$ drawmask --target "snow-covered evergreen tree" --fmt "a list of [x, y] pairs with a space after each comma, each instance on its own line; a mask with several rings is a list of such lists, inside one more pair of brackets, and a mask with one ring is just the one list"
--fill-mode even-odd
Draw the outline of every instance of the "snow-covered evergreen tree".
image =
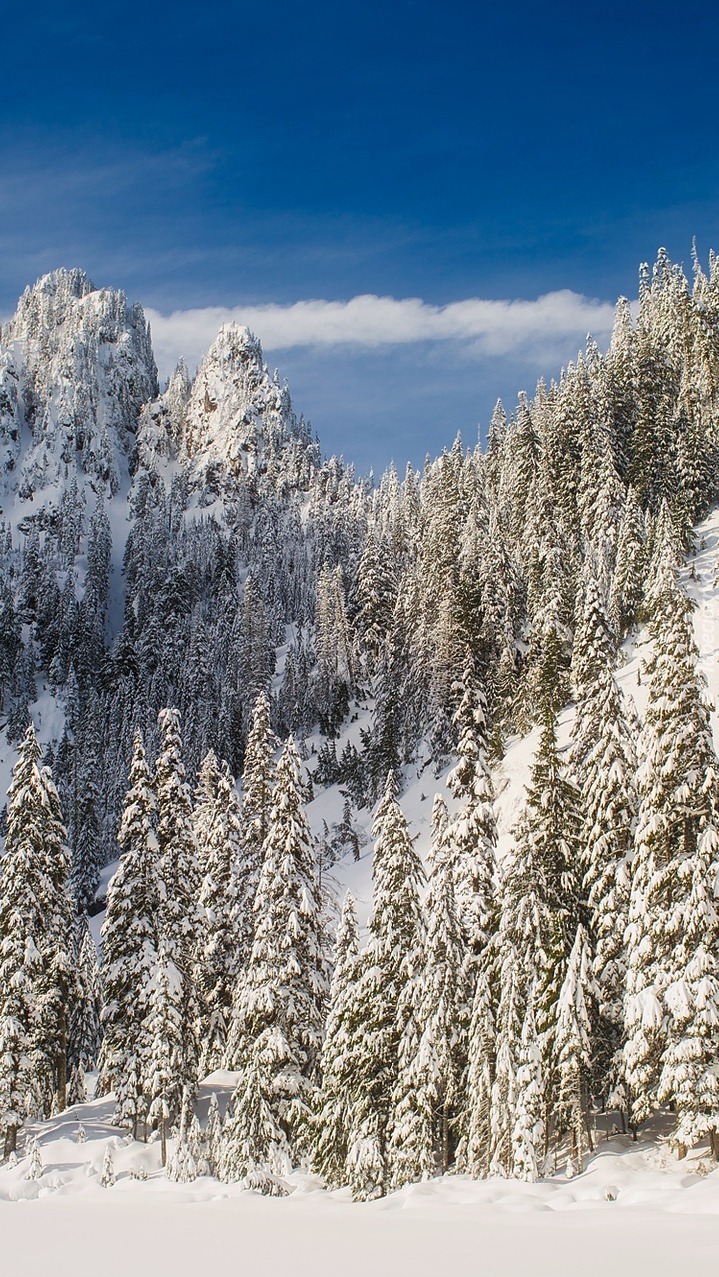
[[[256, 922], [254, 940], [247, 968], [237, 988], [227, 1055], [228, 1064], [241, 1070], [229, 1120], [225, 1125], [224, 1169], [233, 1166], [233, 1178], [241, 1178], [262, 1164], [262, 1159], [270, 1147], [297, 1162], [308, 1150], [307, 1125], [314, 1093], [329, 990], [328, 941], [324, 901], [318, 882], [316, 855], [302, 801], [303, 783], [301, 765], [294, 742], [290, 736], [281, 757], [264, 846], [264, 858], [254, 908]], [[260, 1142], [253, 1154], [247, 1131], [254, 1130]]]
[[37, 1136], [33, 1136], [29, 1148], [29, 1163], [25, 1178], [31, 1181], [37, 1181], [42, 1177], [43, 1171], [43, 1164], [38, 1141]]
[[592, 1024], [591, 1003], [595, 989], [592, 971], [592, 959], [586, 929], [579, 924], [556, 1008], [556, 1024], [554, 1045], [557, 1077], [556, 1085], [557, 1101], [555, 1109], [558, 1129], [570, 1133], [570, 1162], [575, 1173], [581, 1169], [584, 1148], [589, 1136], [588, 1120], [589, 1078], [592, 1056]]
[[471, 952], [478, 954], [487, 943], [496, 925], [495, 886], [496, 865], [495, 856], [497, 833], [493, 804], [494, 794], [487, 758], [487, 723], [486, 698], [479, 684], [472, 654], [468, 651], [460, 684], [461, 698], [454, 718], [459, 761], [448, 777], [448, 786], [457, 806], [449, 819], [446, 838], [454, 866], [456, 899], [466, 943]]
[[713, 819], [701, 828], [695, 851], [677, 865], [680, 897], [667, 924], [674, 943], [666, 967], [663, 1001], [668, 1014], [668, 1041], [662, 1057], [658, 1091], [659, 1101], [672, 1104], [677, 1120], [672, 1142], [681, 1152], [708, 1138], [715, 1158], [719, 1152], [719, 1077], [717, 1069], [719, 1046], [719, 919], [716, 902], [716, 884], [719, 871], [719, 836]]
[[100, 1187], [107, 1188], [114, 1186], [116, 1181], [114, 1166], [114, 1161], [112, 1147], [109, 1142], [105, 1151], [100, 1179]]
[[165, 1167], [167, 1159], [167, 1138], [170, 1122], [180, 1114], [183, 1096], [187, 1090], [185, 1076], [183, 981], [161, 940], [149, 995], [146, 1025], [140, 1061], [142, 1093], [148, 1105], [148, 1119], [157, 1123], [161, 1139], [161, 1162]]
[[185, 777], [178, 710], [166, 708], [160, 711], [161, 748], [156, 762], [157, 830], [160, 874], [164, 888], [159, 905], [159, 933], [173, 977], [180, 981], [179, 1007], [182, 1019], [182, 1085], [191, 1089], [196, 1085], [200, 1045], [197, 1038], [198, 1019], [196, 990], [192, 976], [192, 962], [196, 950], [199, 921], [199, 870], [194, 839], [190, 788]]
[[200, 891], [199, 900], [201, 914], [195, 960], [195, 978], [201, 1017], [201, 1046], [200, 1069], [205, 1074], [220, 1066], [224, 1055], [236, 980], [242, 965], [249, 956], [248, 935], [251, 925], [254, 885], [243, 864], [244, 848], [239, 799], [227, 763], [222, 763], [214, 779], [214, 800], [211, 808], [208, 800], [203, 833], [205, 872]]
[[455, 897], [455, 879], [451, 848], [448, 844], [448, 824], [446, 804], [441, 796], [436, 796], [433, 813], [433, 840], [428, 889], [425, 901], [427, 936], [418, 1015], [421, 1036], [414, 1064], [417, 1092], [422, 1098], [423, 1109], [430, 1114], [431, 1161], [446, 1173], [450, 1167], [462, 1094], [461, 1088], [467, 1057], [467, 1040], [471, 1010], [469, 1000], [471, 984], [466, 962], [467, 950]]
[[279, 741], [272, 730], [269, 698], [265, 692], [261, 692], [254, 705], [251, 729], [247, 741], [242, 778], [242, 806], [245, 852], [244, 860], [248, 873], [255, 873], [258, 879], [262, 863], [264, 843], [268, 833], [273, 794], [277, 773], [275, 756], [279, 748]]
[[587, 920], [594, 953], [594, 973], [597, 985], [597, 1020], [593, 1033], [595, 1086], [614, 1103], [626, 1107], [621, 1093], [623, 1030], [623, 1006], [626, 978], [624, 938], [627, 922], [631, 857], [637, 812], [635, 745], [631, 721], [613, 674], [615, 642], [608, 623], [598, 583], [593, 573], [586, 579], [582, 612], [575, 639], [574, 671], [576, 710], [572, 736], [571, 769], [579, 793], [582, 821], [580, 863], [583, 876], [582, 895], [587, 907]]
[[541, 1048], [537, 1032], [532, 990], [529, 997], [523, 1026], [518, 1058], [515, 1085], [516, 1106], [512, 1137], [513, 1162], [512, 1171], [514, 1177], [531, 1182], [540, 1178], [544, 1160], [545, 1138], [545, 1098]]
[[675, 1032], [666, 994], [682, 980], [681, 959], [677, 960], [677, 927], [689, 903], [695, 863], [698, 875], [707, 872], [697, 849], [704, 836], [711, 848], [715, 823], [715, 793], [719, 772], [702, 680], [697, 670], [689, 600], [678, 585], [670, 551], [666, 560], [657, 569], [658, 590], [653, 628], [654, 653], [650, 666], [649, 698], [640, 745], [639, 795], [640, 802], [629, 912], [625, 1071], [636, 1119], [643, 1120], [656, 1105], [664, 1052], [676, 1050], [676, 1041], [683, 1036], [681, 998], [677, 1001], [678, 1024]]
[[480, 963], [475, 988], [468, 1042], [468, 1064], [465, 1092], [465, 1105], [461, 1123], [462, 1134], [457, 1156], [458, 1168], [477, 1178], [483, 1178], [489, 1173], [492, 1145], [492, 1095], [495, 1077], [496, 1053], [496, 1032], [490, 964], [485, 956]]
[[76, 990], [72, 965], [73, 903], [68, 893], [69, 859], [57, 793], [48, 769], [40, 766], [40, 749], [32, 724], [24, 736], [8, 792], [5, 850], [0, 875], [0, 1035], [7, 1048], [0, 1061], [0, 1094], [4, 1106], [0, 1113], [7, 1154], [15, 1150], [17, 1130], [23, 1115], [32, 1109], [47, 1117], [54, 1105], [65, 1108], [67, 1079], [67, 1041], [71, 1000]]
[[100, 1008], [100, 978], [96, 949], [86, 913], [77, 914], [73, 949], [76, 975], [76, 990], [71, 1004], [68, 1039], [68, 1058], [71, 1069], [76, 1069], [80, 1075], [96, 1067], [101, 1041]]
[[147, 1018], [151, 987], [157, 966], [159, 940], [158, 929], [163, 887], [160, 872], [157, 832], [157, 803], [141, 735], [137, 732], [135, 739], [128, 789], [118, 839], [122, 853], [119, 866], [108, 886], [106, 913], [102, 931], [103, 957], [102, 977], [103, 1005], [101, 1018], [104, 1035], [100, 1063], [100, 1086], [115, 1091], [118, 1121], [129, 1123], [137, 1136], [140, 1121], [146, 1120], [149, 1100], [142, 1090], [142, 1058], [147, 1049]]
[[511, 1175], [514, 1161], [513, 1134], [517, 1103], [517, 1080], [524, 1009], [523, 974], [519, 954], [509, 942], [502, 945], [499, 967], [499, 995], [496, 1016], [496, 1030], [494, 1072], [490, 1101], [489, 1137], [490, 1173], [505, 1176]]
[[336, 939], [334, 968], [330, 988], [329, 1010], [320, 1059], [321, 1083], [314, 1125], [313, 1163], [329, 1187], [339, 1187], [345, 1182], [349, 1132], [352, 1124], [351, 1112], [355, 1097], [354, 1061], [357, 1049], [356, 1036], [361, 1030], [361, 1014], [357, 1005], [356, 986], [358, 973], [359, 938], [354, 899], [349, 891], [345, 897]]
[[[424, 940], [424, 923], [419, 896], [424, 874], [402, 812], [396, 800], [397, 780], [391, 772], [374, 820], [373, 899], [368, 942], [361, 961], [355, 996], [364, 1016], [363, 1041], [354, 1064], [355, 1100], [350, 1110], [351, 1126], [348, 1136], [347, 1179], [357, 1199], [381, 1195], [403, 1172], [392, 1156], [399, 1141], [392, 1146], [392, 1134], [398, 1121], [397, 1110], [408, 1087], [400, 1085], [402, 1069], [419, 1043], [418, 1020]], [[400, 1125], [407, 1115], [399, 1113]]]

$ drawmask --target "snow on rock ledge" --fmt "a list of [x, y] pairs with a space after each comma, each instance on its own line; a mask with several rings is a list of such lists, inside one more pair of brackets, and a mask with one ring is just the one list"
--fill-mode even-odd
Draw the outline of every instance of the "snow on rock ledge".
[[0, 333], [0, 493], [17, 488], [20, 497], [32, 497], [40, 490], [56, 488], [77, 472], [85, 473], [94, 485], [107, 486], [114, 494], [120, 481], [121, 459], [129, 453], [141, 406], [157, 393], [157, 375], [148, 329], [141, 306], [128, 304], [125, 294], [109, 289], [97, 290], [85, 274], [77, 269], [51, 272], [22, 294], [16, 314]]

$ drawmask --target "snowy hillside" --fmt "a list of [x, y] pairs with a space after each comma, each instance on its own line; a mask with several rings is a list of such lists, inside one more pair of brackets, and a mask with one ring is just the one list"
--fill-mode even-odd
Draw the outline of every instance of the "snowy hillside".
[[[457, 1175], [405, 1188], [377, 1204], [352, 1205], [347, 1190], [326, 1193], [319, 1179], [298, 1171], [286, 1181], [291, 1197], [276, 1202], [206, 1175], [187, 1185], [169, 1182], [159, 1163], [159, 1144], [133, 1141], [111, 1124], [114, 1103], [110, 1097], [78, 1106], [27, 1131], [26, 1149], [37, 1133], [42, 1164], [38, 1179], [28, 1179], [29, 1156], [21, 1156], [16, 1167], [0, 1167], [0, 1203], [24, 1201], [46, 1221], [53, 1247], [67, 1231], [69, 1251], [57, 1272], [78, 1277], [93, 1271], [94, 1255], [79, 1256], [68, 1240], [80, 1229], [89, 1251], [98, 1245], [121, 1211], [125, 1249], [148, 1245], [148, 1228], [159, 1241], [151, 1246], [153, 1272], [181, 1277], [192, 1272], [209, 1245], [223, 1256], [240, 1235], [246, 1263], [253, 1254], [266, 1274], [334, 1272], [339, 1252], [344, 1273], [364, 1274], [369, 1266], [421, 1276], [468, 1264], [481, 1252], [483, 1271], [503, 1277], [522, 1277], [527, 1270], [548, 1275], [576, 1264], [589, 1274], [606, 1272], [607, 1255], [620, 1253], [626, 1270], [657, 1277], [707, 1262], [719, 1239], [719, 1173], [704, 1146], [679, 1163], [666, 1142], [672, 1122], [666, 1117], [647, 1125], [637, 1142], [612, 1130], [611, 1120], [597, 1118], [598, 1147], [580, 1176], [567, 1180], [562, 1164], [538, 1184], [495, 1178], [478, 1181]], [[697, 549], [685, 571], [685, 582], [697, 605], [693, 623], [702, 667], [714, 705], [718, 688], [719, 596], [715, 570], [719, 557], [719, 512], [718, 508], [696, 528]], [[500, 864], [512, 847], [511, 833], [523, 802], [539, 733], [512, 740], [495, 772]], [[446, 776], [415, 768], [406, 769], [400, 799], [424, 859], [428, 854], [432, 795], [446, 786]], [[371, 842], [368, 819], [359, 825], [363, 837], [359, 861], [347, 855], [331, 871], [339, 891], [352, 890], [366, 919], [371, 898]], [[625, 645], [617, 678], [641, 717], [646, 705], [646, 680], [641, 674], [651, 648], [644, 631]], [[204, 1125], [213, 1092], [224, 1113], [238, 1075], [219, 1071], [201, 1083], [197, 1112]], [[341, 805], [341, 796], [330, 786], [308, 808], [318, 837]], [[575, 711], [571, 705], [560, 714], [560, 746], [568, 747]], [[41, 1242], [19, 1274], [36, 1273], [45, 1261]], [[115, 1183], [101, 1185], [106, 1149], [110, 1147]], [[125, 1257], [110, 1255], [104, 1265], [108, 1274], [124, 1272]], [[2, 1204], [5, 1227], [13, 1234], [15, 1219]], [[363, 716], [347, 732], [357, 740]], [[83, 1127], [87, 1142], [78, 1143], [78, 1128]], [[317, 1251], [317, 1233], [323, 1238], [320, 1258]]]
[[[638, 1219], [658, 1243], [657, 1273], [677, 1263], [680, 1237], [693, 1264], [716, 1230], [719, 1147], [719, 777], [716, 701], [719, 634], [719, 263], [687, 279], [661, 251], [652, 273], [642, 270], [638, 318], [621, 298], [608, 352], [590, 342], [559, 380], [493, 415], [486, 453], [455, 443], [418, 472], [364, 479], [321, 449], [249, 331], [223, 327], [194, 376], [181, 364], [161, 391], [142, 309], [76, 271], [55, 271], [26, 292], [0, 336], [0, 781], [6, 790], [0, 890], [0, 1209], [11, 1230], [26, 1211], [87, 1233], [117, 1212], [135, 1245], [147, 1226], [187, 1238], [187, 1253], [167, 1250], [167, 1271], [190, 1272], [197, 1251], [191, 1226], [226, 1243], [234, 1228], [262, 1271], [329, 1271], [337, 1257], [307, 1253], [313, 1234], [344, 1236], [344, 1268], [393, 1267], [436, 1271], [489, 1244], [488, 1271], [553, 1271], [555, 1242], [574, 1263], [580, 1226], [635, 1255]], [[673, 1220], [690, 1213], [692, 1256]], [[164, 1236], [155, 1237], [154, 1270], [163, 1272]], [[605, 1270], [599, 1245], [582, 1266]]]

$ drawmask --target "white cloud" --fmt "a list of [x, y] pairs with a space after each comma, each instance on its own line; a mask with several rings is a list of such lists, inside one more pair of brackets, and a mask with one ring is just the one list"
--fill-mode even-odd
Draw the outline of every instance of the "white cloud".
[[368, 350], [413, 343], [453, 341], [479, 356], [505, 355], [517, 352], [533, 356], [567, 358], [570, 339], [580, 346], [589, 331], [599, 339], [610, 332], [613, 320], [613, 305], [562, 289], [531, 300], [491, 300], [472, 298], [437, 307], [417, 298], [401, 299], [371, 295], [356, 296], [347, 301], [309, 300], [283, 305], [216, 307], [182, 310], [166, 315], [148, 308], [146, 314], [152, 325], [154, 347], [161, 372], [166, 376], [182, 355], [191, 367], [199, 361], [223, 324], [232, 322], [249, 327], [260, 339], [265, 351], [280, 351], [300, 347], [326, 348], [342, 346]]

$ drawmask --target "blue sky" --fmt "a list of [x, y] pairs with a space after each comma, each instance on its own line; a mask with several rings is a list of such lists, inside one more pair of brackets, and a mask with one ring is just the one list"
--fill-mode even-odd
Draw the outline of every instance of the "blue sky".
[[[508, 400], [572, 357], [587, 326], [602, 334], [609, 321], [606, 303], [636, 290], [637, 265], [664, 243], [673, 257], [687, 262], [694, 233], [702, 256], [719, 243], [719, 155], [715, 143], [717, 112], [713, 57], [719, 29], [715, 6], [702, 2], [683, 17], [676, 5], [610, 2], [601, 5], [363, 0], [359, 3], [127, 3], [119, 7], [39, 2], [13, 11], [10, 47], [0, 85], [0, 315], [9, 315], [24, 284], [58, 265], [82, 265], [98, 284], [120, 286], [151, 310], [164, 365], [182, 348], [195, 361], [216, 318], [249, 314], [273, 364], [288, 378], [297, 408], [311, 417], [325, 445], [366, 468], [437, 452], [459, 429], [470, 444], [499, 393]], [[551, 292], [562, 294], [550, 308], [483, 307], [486, 300], [531, 302]], [[351, 300], [369, 298], [420, 299], [413, 309]], [[296, 307], [309, 300], [347, 306]]]

